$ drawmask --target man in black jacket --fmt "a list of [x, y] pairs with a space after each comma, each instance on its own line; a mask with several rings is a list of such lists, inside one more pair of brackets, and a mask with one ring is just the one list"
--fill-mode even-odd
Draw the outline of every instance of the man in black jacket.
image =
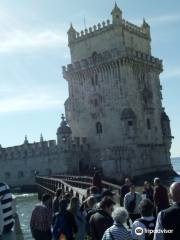
[[174, 203], [171, 207], [167, 208], [167, 209], [160, 212], [157, 219], [155, 231], [154, 240], [179, 240], [180, 238], [180, 183], [176, 182], [174, 182], [170, 187], [170, 194], [172, 199]]
[[115, 204], [115, 203], [112, 199], [108, 197], [104, 197], [101, 201], [100, 203], [100, 207], [95, 214], [92, 215], [90, 219], [90, 230], [91, 236], [93, 240], [101, 240], [106, 229], [113, 225], [113, 220], [111, 216], [111, 215], [113, 211], [113, 207]]

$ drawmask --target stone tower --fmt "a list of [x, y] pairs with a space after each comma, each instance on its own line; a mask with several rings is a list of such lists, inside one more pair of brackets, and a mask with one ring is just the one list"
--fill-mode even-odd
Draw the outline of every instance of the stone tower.
[[159, 76], [162, 71], [162, 61], [156, 58], [151, 55], [151, 42], [150, 27], [144, 19], [142, 25], [139, 27], [123, 19], [121, 10], [116, 3], [111, 13], [112, 17], [112, 21], [108, 20], [93, 26], [78, 33], [71, 24], [68, 34], [68, 43], [71, 55], [71, 63], [67, 67], [63, 67], [63, 76], [68, 81], [69, 93], [69, 97], [65, 103], [66, 118], [72, 130], [72, 137], [86, 138], [90, 146], [90, 157], [89, 165], [94, 166], [101, 167], [105, 175], [110, 176], [124, 176], [126, 175], [135, 176], [158, 171], [171, 171], [170, 156], [171, 138], [171, 133], [169, 119], [162, 106], [162, 101], [161, 88]]

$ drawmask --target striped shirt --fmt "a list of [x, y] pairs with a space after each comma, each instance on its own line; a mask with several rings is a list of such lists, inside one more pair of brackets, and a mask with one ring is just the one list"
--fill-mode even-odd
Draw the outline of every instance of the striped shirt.
[[0, 182], [0, 198], [2, 210], [3, 216], [4, 226], [8, 225], [14, 222], [13, 216], [12, 205], [12, 194], [11, 194], [9, 186], [7, 184]]
[[3, 231], [4, 223], [3, 218], [3, 214], [1, 202], [0, 200], [0, 235], [2, 235]]
[[109, 239], [114, 240], [132, 240], [132, 237], [130, 232], [122, 225], [115, 223], [114, 222], [113, 226], [112, 226], [106, 230], [103, 236], [102, 240], [111, 240]]

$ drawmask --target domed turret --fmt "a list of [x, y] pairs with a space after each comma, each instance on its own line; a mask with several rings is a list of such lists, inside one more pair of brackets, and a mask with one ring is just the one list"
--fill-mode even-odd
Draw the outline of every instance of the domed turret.
[[71, 133], [72, 133], [71, 129], [68, 125], [66, 120], [65, 119], [64, 115], [62, 114], [61, 118], [62, 120], [60, 126], [57, 130], [57, 141], [58, 145], [61, 145], [69, 142], [71, 137]]
[[29, 142], [28, 143], [27, 135], [25, 135], [24, 144], [28, 144]]
[[149, 37], [150, 39], [150, 26], [145, 20], [145, 18], [143, 18], [143, 22], [141, 26], [142, 29], [144, 33], [146, 33]]

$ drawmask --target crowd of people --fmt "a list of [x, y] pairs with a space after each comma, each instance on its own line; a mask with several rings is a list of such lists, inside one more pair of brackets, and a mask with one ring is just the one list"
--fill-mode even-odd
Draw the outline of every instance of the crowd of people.
[[54, 199], [48, 194], [43, 195], [41, 204], [36, 205], [32, 213], [30, 224], [32, 235], [35, 240], [109, 240], [157, 240], [164, 240], [168, 239], [176, 240], [180, 240], [180, 183], [175, 182], [170, 186], [169, 191], [162, 185], [159, 178], [154, 178], [154, 187], [147, 181], [144, 182], [144, 187], [142, 192], [136, 192], [136, 186], [126, 177], [125, 182], [121, 188], [119, 202], [117, 204], [117, 194], [107, 189], [102, 188], [100, 176], [96, 173], [91, 187], [87, 189], [87, 195], [82, 203], [77, 196], [73, 196], [72, 192], [65, 192], [64, 189], [57, 189]]

